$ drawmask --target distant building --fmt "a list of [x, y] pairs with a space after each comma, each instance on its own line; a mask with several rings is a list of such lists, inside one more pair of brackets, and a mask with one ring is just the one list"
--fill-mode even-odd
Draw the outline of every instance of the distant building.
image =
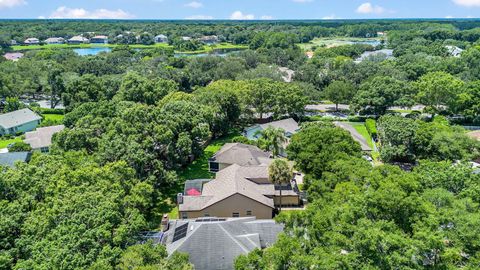
[[213, 157], [209, 159], [209, 170], [212, 172], [217, 172], [226, 168], [234, 164], [237, 164], [243, 166], [267, 165], [271, 163], [271, 153], [263, 151], [256, 146], [238, 143], [227, 143], [217, 152], [215, 153]]
[[314, 52], [313, 51], [309, 51], [305, 53], [308, 59], [309, 59], [313, 58], [314, 54]]
[[259, 220], [254, 217], [240, 218], [231, 218], [225, 219], [211, 217], [194, 220], [174, 220], [169, 222], [169, 229], [162, 234], [162, 241], [166, 246], [167, 251], [169, 255], [175, 252], [189, 253], [189, 260], [197, 270], [224, 269], [234, 269], [234, 260], [240, 255], [245, 255], [256, 249], [263, 249], [272, 245], [276, 242], [278, 234], [283, 231], [283, 225], [278, 223], [271, 219], [265, 220]]
[[68, 44], [85, 44], [89, 42], [89, 39], [86, 38], [82, 36], [75, 36], [67, 40]]
[[14, 53], [7, 53], [3, 56], [8, 60], [13, 61], [17, 61], [25, 55], [22, 53], [16, 52]]
[[184, 41], [189, 41], [193, 38], [187, 36], [183, 36], [181, 39]]
[[218, 36], [214, 35], [209, 35], [211, 36], [204, 36], [200, 38], [199, 37], [199, 41], [203, 43], [208, 45], [212, 45], [218, 43], [219, 41], [219, 40]]
[[382, 37], [386, 36], [386, 32], [377, 32], [377, 37]]
[[281, 120], [268, 123], [264, 124], [260, 124], [249, 127], [245, 129], [243, 133], [245, 137], [246, 137], [250, 140], [256, 140], [260, 138], [261, 137], [260, 132], [265, 129], [269, 127], [280, 128], [284, 130], [285, 131], [285, 135], [288, 139], [289, 138], [294, 134], [300, 130], [300, 128], [297, 122], [292, 118], [288, 118], [288, 119]]
[[169, 39], [168, 41], [168, 37], [162, 34], [155, 36], [154, 41], [155, 39], [155, 43], [168, 43]]
[[25, 138], [24, 142], [29, 144], [34, 151], [48, 152], [50, 147], [52, 143], [52, 138], [55, 133], [62, 131], [65, 127], [62, 125], [53, 126], [38, 128], [34, 131], [28, 132], [25, 134]]
[[38, 38], [27, 38], [24, 42], [25, 45], [38, 45], [40, 42]]
[[15, 46], [13, 45], [18, 45], [18, 42], [15, 40], [11, 40], [10, 45]]
[[445, 46], [450, 54], [454, 57], [460, 57], [464, 50], [456, 46]]
[[383, 49], [381, 50], [371, 51], [367, 51], [363, 53], [360, 57], [359, 57], [354, 61], [357, 63], [363, 62], [364, 60], [373, 59], [376, 57], [380, 58], [383, 60], [393, 59], [395, 58], [393, 54], [394, 51], [390, 49]]
[[35, 113], [29, 109], [18, 110], [13, 112], [7, 113], [0, 115], [0, 135], [4, 135], [9, 134], [13, 135], [34, 130], [40, 123], [42, 118]]
[[95, 44], [108, 44], [108, 36], [102, 35], [99, 35], [95, 36], [90, 39], [90, 43]]
[[46, 39], [44, 42], [47, 44], [63, 44], [65, 43], [65, 39], [61, 37], [53, 37]]
[[0, 156], [0, 166], [13, 167], [15, 166], [15, 163], [20, 162], [29, 162], [31, 157], [31, 153], [29, 152], [11, 152], [7, 153], [1, 153]]

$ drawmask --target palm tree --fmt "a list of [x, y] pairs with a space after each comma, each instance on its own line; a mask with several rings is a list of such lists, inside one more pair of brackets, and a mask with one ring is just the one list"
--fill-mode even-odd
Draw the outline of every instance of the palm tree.
[[288, 141], [285, 135], [285, 131], [281, 128], [277, 128], [270, 126], [265, 129], [257, 132], [261, 135], [262, 140], [265, 142], [265, 146], [266, 150], [272, 151], [273, 156], [278, 156], [283, 148], [283, 144]]
[[287, 161], [283, 159], [276, 159], [270, 164], [269, 169], [269, 180], [276, 185], [280, 185], [280, 200], [279, 209], [281, 212], [282, 202], [282, 187], [284, 183], [289, 183], [290, 181], [293, 177], [293, 173], [291, 168]]

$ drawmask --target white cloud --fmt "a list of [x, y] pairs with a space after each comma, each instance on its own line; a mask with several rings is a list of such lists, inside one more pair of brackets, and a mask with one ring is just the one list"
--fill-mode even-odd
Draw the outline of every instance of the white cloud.
[[252, 14], [244, 14], [240, 11], [235, 11], [230, 15], [230, 19], [233, 20], [251, 20], [255, 19], [255, 16]]
[[268, 15], [264, 15], [260, 17], [262, 20], [272, 20], [273, 18], [273, 16]]
[[200, 8], [204, 5], [200, 2], [194, 1], [191, 2], [184, 5], [186, 7], [198, 9], [196, 8]]
[[377, 5], [373, 5], [369, 2], [367, 2], [362, 4], [357, 8], [356, 12], [358, 13], [365, 14], [380, 14], [385, 13], [386, 9], [382, 7]]
[[480, 0], [453, 0], [454, 3], [461, 6], [470, 7], [480, 7]]
[[136, 17], [131, 14], [120, 9], [114, 10], [102, 9], [98, 9], [90, 11], [82, 8], [69, 8], [65, 6], [61, 6], [54, 11], [50, 14], [49, 18], [56, 19], [116, 19], [130, 19]]
[[307, 3], [315, 1], [313, 0], [292, 0], [293, 2], [300, 3]]
[[0, 9], [7, 8], [11, 8], [16, 6], [25, 5], [28, 3], [24, 0], [0, 0]]
[[187, 17], [184, 19], [191, 20], [211, 20], [215, 18], [213, 16], [205, 15], [194, 15], [192, 16]]
[[321, 19], [326, 20], [330, 20], [341, 19], [341, 18], [336, 16], [335, 14], [331, 14], [331, 15], [326, 16]]

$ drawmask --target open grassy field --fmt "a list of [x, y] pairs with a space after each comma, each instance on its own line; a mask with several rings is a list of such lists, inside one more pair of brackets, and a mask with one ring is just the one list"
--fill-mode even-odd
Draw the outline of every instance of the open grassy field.
[[356, 43], [375, 44], [376, 42], [380, 42], [380, 38], [361, 38], [341, 37], [330, 37], [326, 38], [316, 38], [310, 42], [308, 43], [304, 43], [298, 44], [300, 47], [306, 51], [308, 51], [312, 50], [312, 47], [335, 47], [352, 44]]
[[0, 138], [0, 149], [6, 148], [9, 144], [17, 142], [22, 142], [22, 140], [20, 136], [19, 136], [17, 137], [16, 137], [12, 139], [7, 139], [1, 140]]

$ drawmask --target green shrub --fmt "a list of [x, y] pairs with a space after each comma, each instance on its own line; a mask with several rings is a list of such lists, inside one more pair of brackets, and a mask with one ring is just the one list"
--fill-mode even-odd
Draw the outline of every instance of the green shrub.
[[31, 151], [32, 149], [30, 145], [23, 142], [16, 142], [9, 146], [8, 148], [10, 153], [11, 152], [20, 152]]
[[366, 126], [367, 131], [370, 135], [372, 138], [376, 139], [377, 137], [376, 121], [373, 119], [366, 119], [365, 124], [365, 128]]

